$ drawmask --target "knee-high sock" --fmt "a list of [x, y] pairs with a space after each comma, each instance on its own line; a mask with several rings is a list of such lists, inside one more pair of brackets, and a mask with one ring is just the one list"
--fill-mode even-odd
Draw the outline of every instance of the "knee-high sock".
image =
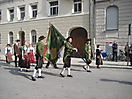
[[63, 74], [66, 68], [63, 68], [61, 72], [61, 74]]
[[90, 70], [89, 66], [87, 66], [87, 70]]
[[39, 72], [39, 76], [41, 76], [41, 69], [38, 69]]
[[67, 72], [68, 75], [70, 75], [70, 68], [67, 68], [68, 71]]
[[34, 68], [33, 77], [35, 77], [37, 70], [35, 69]]

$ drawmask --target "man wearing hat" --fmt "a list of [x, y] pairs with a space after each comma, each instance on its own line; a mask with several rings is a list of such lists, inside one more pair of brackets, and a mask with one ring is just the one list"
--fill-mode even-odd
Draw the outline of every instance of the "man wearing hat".
[[41, 69], [43, 64], [44, 50], [44, 45], [45, 37], [44, 36], [40, 36], [38, 42], [36, 46], [36, 64], [37, 64], [35, 68], [32, 76], [32, 80], [35, 81], [36, 81], [35, 74], [36, 76], [37, 69], [39, 73], [38, 78], [44, 78], [41, 74]]
[[20, 44], [20, 40], [17, 39], [16, 42], [13, 47], [14, 49], [15, 62], [15, 67], [17, 67], [17, 60], [19, 57], [19, 65], [20, 67], [20, 62], [21, 58], [22, 58], [20, 49], [19, 44]]
[[84, 44], [85, 57], [88, 65], [83, 67], [87, 72], [91, 72], [89, 68], [89, 65], [92, 61], [91, 57], [92, 55], [92, 48], [90, 44], [91, 43], [91, 39], [87, 39], [86, 42], [85, 46]]

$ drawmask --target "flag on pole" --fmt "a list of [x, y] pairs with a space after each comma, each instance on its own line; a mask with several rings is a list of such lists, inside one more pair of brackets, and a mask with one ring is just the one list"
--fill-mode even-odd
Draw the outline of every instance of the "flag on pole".
[[59, 52], [62, 48], [66, 40], [65, 39], [57, 29], [51, 24], [50, 25], [48, 33], [47, 42], [46, 40], [47, 46], [47, 50], [45, 54], [45, 58], [49, 61], [50, 61], [50, 63], [54, 64], [52, 65], [56, 64], [57, 60], [58, 60], [58, 56]]

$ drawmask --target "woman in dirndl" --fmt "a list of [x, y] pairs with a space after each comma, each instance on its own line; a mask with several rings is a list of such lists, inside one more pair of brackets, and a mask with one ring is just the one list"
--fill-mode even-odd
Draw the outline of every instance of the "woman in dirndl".
[[22, 58], [20, 67], [20, 71], [22, 71], [22, 68], [26, 68], [27, 73], [28, 72], [30, 67], [30, 64], [27, 51], [28, 47], [27, 46], [27, 42], [26, 40], [21, 48], [22, 54]]
[[101, 51], [100, 45], [97, 45], [96, 54], [96, 62], [97, 68], [100, 68], [99, 65], [103, 65], [103, 63], [101, 53], [102, 49]]
[[5, 48], [5, 52], [6, 62], [9, 64], [13, 61], [12, 56], [12, 49], [10, 45], [11, 44], [7, 44], [7, 46]]
[[34, 48], [32, 44], [30, 44], [27, 51], [28, 53], [29, 61], [32, 66], [35, 62], [35, 52]]

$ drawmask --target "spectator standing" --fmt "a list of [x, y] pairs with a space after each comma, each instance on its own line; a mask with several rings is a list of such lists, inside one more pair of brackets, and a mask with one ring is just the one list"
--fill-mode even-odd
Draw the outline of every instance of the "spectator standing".
[[32, 44], [29, 44], [29, 46], [27, 50], [29, 61], [32, 66], [34, 62], [35, 64], [35, 52], [34, 48]]
[[128, 42], [127, 42], [124, 49], [126, 58], [126, 60], [129, 60], [129, 47]]
[[11, 44], [7, 44], [7, 46], [5, 48], [5, 52], [6, 62], [9, 64], [13, 61], [12, 56], [12, 49], [10, 45]]
[[20, 69], [22, 72], [22, 68], [26, 68], [27, 73], [28, 72], [30, 67], [29, 59], [27, 51], [28, 48], [27, 45], [28, 44], [27, 41], [24, 41], [24, 43], [22, 47], [21, 46], [22, 53], [21, 66], [20, 64], [21, 69]]
[[99, 44], [98, 46], [97, 44], [96, 55], [96, 62], [97, 68], [100, 68], [99, 65], [103, 65], [103, 63], [101, 55], [101, 51], [102, 51]]
[[[20, 42], [20, 40], [16, 40], [16, 42], [13, 47], [14, 47], [14, 51], [15, 61], [15, 67], [17, 67], [19, 65], [20, 67], [20, 63], [22, 56], [21, 57], [21, 52], [20, 48], [22, 47], [19, 46]], [[17, 66], [17, 59], [19, 59], [19, 63]]]
[[115, 40], [112, 46], [113, 52], [113, 60], [114, 62], [115, 58], [117, 63], [117, 58], [118, 48], [118, 44], [116, 42]]
[[131, 44], [129, 53], [130, 59], [130, 66], [132, 66], [132, 44]]

